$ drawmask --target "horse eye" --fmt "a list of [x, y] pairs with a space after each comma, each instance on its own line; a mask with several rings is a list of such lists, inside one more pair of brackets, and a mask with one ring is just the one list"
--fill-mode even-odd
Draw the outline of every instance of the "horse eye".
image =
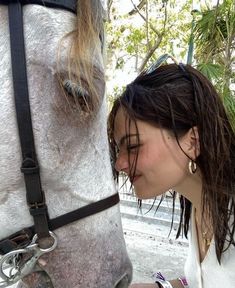
[[67, 79], [63, 81], [63, 86], [65, 90], [69, 95], [74, 96], [78, 98], [82, 97], [83, 98], [88, 98], [89, 96], [89, 95], [86, 89], [85, 89], [78, 84], [73, 82], [72, 81]]
[[67, 79], [63, 81], [63, 87], [67, 95], [71, 97], [72, 100], [73, 98], [74, 104], [78, 104], [82, 109], [82, 110], [86, 110], [90, 108], [90, 99], [89, 94], [87, 90], [77, 83], [75, 83], [68, 79]]

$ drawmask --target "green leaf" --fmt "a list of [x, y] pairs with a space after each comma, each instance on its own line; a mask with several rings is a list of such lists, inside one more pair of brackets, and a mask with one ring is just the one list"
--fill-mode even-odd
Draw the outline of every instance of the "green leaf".
[[231, 93], [230, 93], [226, 95], [225, 96], [223, 99], [224, 104], [231, 124], [234, 131], [235, 133], [235, 99]]
[[223, 68], [222, 66], [218, 64], [208, 63], [200, 63], [197, 65], [197, 69], [203, 74], [211, 81], [217, 82], [223, 75]]

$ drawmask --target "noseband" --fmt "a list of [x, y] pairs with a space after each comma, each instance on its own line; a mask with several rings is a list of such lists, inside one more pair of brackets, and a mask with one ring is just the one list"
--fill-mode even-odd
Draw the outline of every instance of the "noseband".
[[[77, 0], [0, 0], [0, 4], [8, 5], [10, 36], [12, 71], [13, 83], [17, 121], [20, 141], [22, 154], [22, 165], [20, 169], [24, 176], [26, 191], [26, 198], [30, 213], [33, 217], [34, 225], [19, 231], [0, 241], [0, 254], [4, 255], [0, 261], [0, 275], [4, 278], [4, 282], [0, 282], [0, 287], [6, 287], [16, 282], [23, 277], [31, 273], [34, 265], [42, 254], [52, 251], [56, 247], [57, 239], [52, 231], [73, 222], [105, 210], [115, 205], [119, 202], [119, 197], [118, 193], [99, 201], [95, 202], [63, 215], [50, 219], [47, 208], [45, 196], [41, 183], [40, 176], [40, 171], [35, 148], [33, 130], [31, 118], [29, 97], [27, 79], [27, 72], [25, 52], [22, 9], [22, 5], [31, 4], [37, 4], [49, 7], [64, 9], [76, 14], [76, 10]], [[2, 270], [4, 264], [14, 262], [19, 255], [29, 252], [34, 252], [32, 257], [19, 269], [13, 275], [7, 276]], [[39, 247], [40, 240], [44, 239], [52, 236], [53, 240], [52, 246], [46, 250]]]

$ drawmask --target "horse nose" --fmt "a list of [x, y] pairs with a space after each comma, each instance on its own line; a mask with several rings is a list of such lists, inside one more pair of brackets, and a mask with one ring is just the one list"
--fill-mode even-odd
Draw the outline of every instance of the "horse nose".
[[128, 278], [131, 278], [130, 274], [128, 277], [128, 274], [124, 274], [119, 281], [118, 280], [114, 287], [115, 288], [128, 288], [129, 285], [131, 281], [132, 280]]

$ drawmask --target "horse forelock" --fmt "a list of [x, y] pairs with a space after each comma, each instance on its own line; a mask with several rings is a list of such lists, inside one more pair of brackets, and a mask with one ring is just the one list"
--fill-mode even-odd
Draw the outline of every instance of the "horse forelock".
[[100, 1], [89, 0], [87, 1], [78, 1], [76, 26], [73, 32], [68, 35], [72, 40], [71, 48], [68, 57], [69, 77], [72, 81], [72, 83], [77, 83], [79, 87], [82, 87], [84, 91], [87, 91], [88, 97], [87, 99], [81, 94], [84, 105], [82, 106], [77, 99], [77, 94], [73, 92], [75, 107], [80, 105], [80, 108], [86, 108], [81, 110], [88, 112], [88, 114], [94, 114], [102, 101], [102, 97], [104, 96], [104, 85], [105, 87], [104, 78], [103, 56], [104, 36], [104, 10]]
[[[47, 66], [56, 74], [59, 81], [61, 90], [66, 101], [59, 107], [70, 116], [72, 112], [75, 119], [78, 114], [80, 119], [87, 121], [87, 116], [94, 116], [101, 104], [105, 91], [104, 66], [104, 56], [102, 52], [102, 47], [104, 44], [104, 28], [103, 24], [104, 20], [104, 10], [100, 1], [88, 0], [86, 1], [78, 1], [77, 10], [77, 17], [71, 13], [64, 11], [52, 11], [48, 8], [38, 7], [25, 15], [25, 26], [27, 29], [27, 23], [32, 27], [31, 31], [36, 31], [34, 40], [30, 48], [34, 50], [41, 46], [35, 43], [47, 35], [48, 38], [44, 46], [43, 53], [40, 53], [40, 57], [44, 57]], [[72, 87], [69, 91], [65, 89], [65, 83], [70, 83]], [[87, 92], [87, 96], [78, 92], [82, 90]], [[25, 7], [24, 10], [28, 10], [31, 8]], [[39, 58], [40, 63], [42, 64], [42, 58]], [[41, 20], [35, 21], [39, 16]], [[33, 57], [32, 53], [27, 53]], [[49, 42], [54, 41], [54, 43]]]

